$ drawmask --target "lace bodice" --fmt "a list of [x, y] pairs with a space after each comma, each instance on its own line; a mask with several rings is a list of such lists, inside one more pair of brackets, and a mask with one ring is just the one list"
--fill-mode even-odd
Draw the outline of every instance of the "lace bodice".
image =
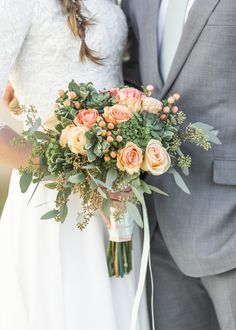
[[81, 63], [79, 59], [80, 40], [74, 37], [67, 24], [67, 18], [60, 5], [60, 0], [0, 0], [0, 94], [2, 95], [9, 77], [21, 104], [34, 104], [42, 116], [47, 116], [51, 110], [51, 104], [55, 101], [57, 89], [66, 88], [69, 81], [73, 79], [77, 82], [93, 82], [97, 88], [102, 89], [122, 84], [121, 59], [127, 36], [127, 27], [124, 15], [120, 8], [111, 0], [83, 0], [87, 10], [86, 15], [94, 18], [95, 24], [87, 30], [86, 40], [89, 46], [98, 53], [99, 57], [104, 59], [102, 67], [88, 61]]

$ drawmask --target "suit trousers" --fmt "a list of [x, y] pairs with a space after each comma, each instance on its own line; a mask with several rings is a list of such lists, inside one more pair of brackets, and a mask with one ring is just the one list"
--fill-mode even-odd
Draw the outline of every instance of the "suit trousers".
[[[157, 226], [151, 240], [151, 253], [152, 269], [154, 281], [154, 312], [156, 329], [163, 330], [236, 330], [236, 270], [232, 270], [225, 273], [199, 278], [191, 277], [184, 274], [179, 268], [171, 256], [162, 237], [158, 226]], [[150, 292], [150, 283], [148, 283], [148, 288]]]

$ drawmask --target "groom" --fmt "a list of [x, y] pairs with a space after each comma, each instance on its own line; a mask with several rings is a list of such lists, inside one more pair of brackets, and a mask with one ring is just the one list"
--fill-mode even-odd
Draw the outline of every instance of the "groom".
[[160, 330], [236, 330], [236, 324], [236, 0], [123, 0], [123, 7], [130, 25], [130, 44], [131, 58], [125, 69], [126, 79], [135, 83], [153, 84], [155, 88], [155, 96], [162, 99], [175, 92], [181, 95], [179, 106], [192, 122], [202, 121], [219, 129], [222, 145], [215, 145], [210, 152], [205, 153], [194, 147], [186, 147], [185, 152], [192, 154], [193, 162], [189, 177], [185, 180], [192, 194], [187, 195], [176, 186], [171, 175], [167, 174], [162, 177], [150, 177], [146, 178], [169, 194], [168, 198], [157, 195], [147, 198], [151, 231], [151, 255], [155, 289], [154, 296], [154, 309], [156, 328]]

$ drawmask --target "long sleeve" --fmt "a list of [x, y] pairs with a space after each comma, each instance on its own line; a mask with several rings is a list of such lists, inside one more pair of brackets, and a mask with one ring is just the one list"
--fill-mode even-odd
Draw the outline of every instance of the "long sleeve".
[[8, 80], [11, 69], [14, 64], [17, 57], [19, 53], [25, 38], [30, 28], [31, 24], [33, 18], [35, 1], [33, 0], [0, 0], [0, 98], [2, 97]]

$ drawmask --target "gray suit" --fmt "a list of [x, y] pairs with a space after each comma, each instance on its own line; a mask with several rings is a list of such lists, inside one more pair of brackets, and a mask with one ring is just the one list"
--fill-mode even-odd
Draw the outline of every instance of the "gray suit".
[[[138, 55], [141, 80], [143, 84], [154, 84], [156, 96], [161, 99], [174, 92], [181, 93], [180, 108], [185, 111], [192, 122], [201, 121], [210, 124], [220, 131], [219, 136], [223, 145], [215, 145], [210, 152], [204, 152], [194, 147], [185, 147], [185, 152], [192, 154], [193, 162], [189, 177], [185, 180], [191, 192], [190, 196], [184, 193], [175, 185], [171, 175], [146, 178], [169, 194], [168, 198], [157, 195], [147, 199], [152, 239], [152, 254], [154, 274], [157, 288], [156, 297], [159, 313], [157, 322], [161, 330], [217, 329], [217, 326], [210, 326], [202, 310], [212, 309], [213, 317], [215, 310], [222, 330], [236, 329], [236, 270], [236, 228], [236, 86], [236, 0], [196, 0], [190, 12], [166, 83], [163, 86], [158, 65], [158, 48], [157, 25], [160, 0], [123, 0], [123, 6], [136, 38], [133, 42], [139, 50]], [[158, 299], [175, 306], [175, 314], [182, 301], [196, 319], [202, 318], [204, 323], [195, 322], [183, 323], [163, 321], [165, 317], [171, 319], [171, 313], [166, 315], [163, 305]], [[183, 284], [182, 291], [177, 294], [176, 292]], [[192, 301], [198, 301], [198, 309]], [[227, 316], [223, 317], [222, 308]], [[227, 304], [227, 314], [224, 308]]]

